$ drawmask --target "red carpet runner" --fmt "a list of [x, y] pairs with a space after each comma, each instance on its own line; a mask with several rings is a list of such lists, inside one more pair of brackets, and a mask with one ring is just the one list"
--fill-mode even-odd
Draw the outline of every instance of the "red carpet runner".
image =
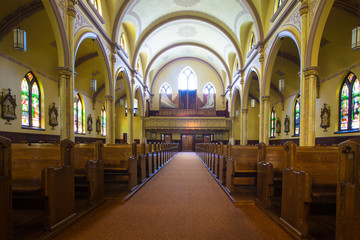
[[55, 239], [82, 239], [86, 240], [117, 239], [127, 239], [131, 240], [142, 239], [146, 240], [153, 239], [227, 239], [245, 240], [258, 239], [291, 239], [286, 233], [255, 206], [245, 206], [237, 209], [218, 185], [198, 158], [195, 153], [179, 153], [176, 157], [127, 202], [123, 205], [113, 202], [108, 202], [102, 205], [79, 221], [61, 234]]

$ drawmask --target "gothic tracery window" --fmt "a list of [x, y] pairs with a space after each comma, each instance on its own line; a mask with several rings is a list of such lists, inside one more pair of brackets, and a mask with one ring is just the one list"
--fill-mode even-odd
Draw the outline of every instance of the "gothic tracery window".
[[275, 137], [276, 125], [276, 118], [275, 107], [273, 107], [271, 113], [270, 128], [270, 137]]
[[105, 106], [102, 106], [101, 113], [101, 134], [102, 136], [106, 136], [106, 115]]
[[178, 81], [179, 81], [179, 89], [184, 90], [196, 90], [197, 88], [197, 81], [195, 73], [194, 73], [190, 67], [186, 67], [180, 74]]
[[215, 93], [215, 89], [213, 85], [209, 83], [204, 87], [204, 89], [203, 93], [206, 94], [213, 94]]
[[295, 136], [299, 136], [300, 132], [300, 96], [298, 96], [295, 101], [294, 118], [294, 134]]
[[21, 85], [21, 94], [22, 116], [22, 126], [26, 127], [30, 127], [39, 128], [41, 127], [41, 94], [38, 81], [32, 73], [33, 72], [28, 72], [23, 79]]
[[360, 83], [354, 73], [349, 73], [344, 80], [341, 87], [340, 94], [339, 125], [340, 131], [355, 130], [359, 129], [359, 113], [360, 91]]
[[84, 104], [82, 98], [78, 92], [74, 100], [74, 132], [77, 133], [85, 133], [85, 109]]
[[160, 93], [164, 93], [165, 94], [170, 95], [172, 94], [172, 90], [170, 86], [168, 85], [170, 84], [164, 83], [161, 88], [160, 91]]

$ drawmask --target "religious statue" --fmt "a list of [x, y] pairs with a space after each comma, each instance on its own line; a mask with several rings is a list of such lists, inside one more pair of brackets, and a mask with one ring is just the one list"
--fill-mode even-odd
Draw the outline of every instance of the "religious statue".
[[50, 129], [54, 130], [56, 128], [54, 127], [58, 125], [58, 119], [57, 121], [58, 115], [58, 109], [55, 107], [55, 103], [53, 103], [53, 104], [49, 106], [49, 124], [52, 128]]
[[88, 130], [90, 134], [93, 129], [93, 125], [92, 127], [93, 123], [93, 120], [91, 114], [90, 114], [87, 119], [87, 126], [88, 126], [87, 130]]
[[278, 116], [276, 123], [276, 132], [278, 135], [279, 136], [281, 132], [281, 122], [279, 117]]
[[328, 127], [330, 126], [330, 106], [326, 106], [328, 105], [325, 103], [324, 104], [324, 108], [321, 109], [321, 116], [320, 114], [321, 120], [320, 127], [323, 128], [324, 128], [324, 132], [326, 132]]
[[101, 124], [100, 117], [97, 117], [96, 124], [96, 131], [98, 135], [101, 131]]
[[2, 93], [1, 99], [2, 111], [2, 118], [7, 120], [7, 122], [8, 122], [17, 118], [16, 115], [15, 110], [17, 105], [16, 104], [16, 97], [15, 95], [11, 95], [11, 88], [7, 89], [7, 94]]
[[285, 131], [287, 136], [290, 130], [290, 120], [288, 115], [286, 115], [284, 122], [284, 133]]

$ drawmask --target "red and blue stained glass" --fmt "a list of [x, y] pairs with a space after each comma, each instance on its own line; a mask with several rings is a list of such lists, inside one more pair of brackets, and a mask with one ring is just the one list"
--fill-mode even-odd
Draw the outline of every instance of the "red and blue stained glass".
[[22, 81], [21, 86], [21, 96], [22, 122], [22, 126], [38, 128], [42, 127], [41, 126], [40, 122], [41, 115], [41, 111], [40, 90], [39, 85], [37, 80], [31, 72], [30, 72], [25, 75]]
[[300, 104], [299, 99], [297, 99], [295, 105], [295, 122], [294, 126], [295, 124], [294, 133], [295, 135], [299, 135], [300, 133]]
[[340, 131], [353, 130], [358, 130], [360, 125], [360, 115], [359, 111], [360, 97], [360, 82], [355, 75], [355, 74], [350, 72], [344, 80], [342, 86], [340, 94], [339, 113], [339, 125]]
[[348, 128], [348, 123], [349, 119], [348, 118], [349, 100], [349, 89], [346, 83], [345, 83], [342, 88], [341, 93], [341, 105], [340, 114], [341, 130], [347, 130]]
[[77, 94], [75, 98], [74, 105], [74, 131], [77, 133], [85, 133], [85, 120], [84, 122], [85, 116], [85, 108], [84, 108], [82, 100], [79, 94]]
[[25, 77], [22, 81], [21, 88], [21, 94], [22, 112], [22, 126], [29, 126], [30, 122], [29, 124], [29, 86], [26, 78]]

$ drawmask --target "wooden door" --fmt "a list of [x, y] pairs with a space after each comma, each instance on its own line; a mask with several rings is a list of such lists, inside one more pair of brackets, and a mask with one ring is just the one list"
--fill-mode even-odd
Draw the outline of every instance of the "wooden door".
[[211, 141], [211, 137], [208, 135], [204, 135], [204, 143], [210, 143]]
[[194, 135], [182, 135], [182, 151], [185, 152], [193, 151]]

